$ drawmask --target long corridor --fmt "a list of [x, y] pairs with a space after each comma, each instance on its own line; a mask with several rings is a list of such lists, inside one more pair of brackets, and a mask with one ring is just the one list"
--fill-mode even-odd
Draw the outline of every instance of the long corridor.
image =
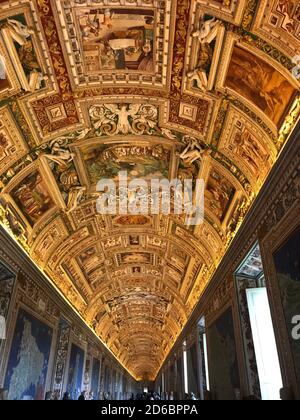
[[0, 0], [0, 400], [194, 401], [215, 400], [300, 400], [300, 6], [298, 1], [260, 0]]

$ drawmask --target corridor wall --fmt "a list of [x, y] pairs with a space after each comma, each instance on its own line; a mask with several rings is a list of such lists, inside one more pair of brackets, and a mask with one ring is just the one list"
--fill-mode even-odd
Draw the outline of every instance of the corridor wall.
[[[199, 341], [199, 320], [205, 318], [205, 328], [207, 336], [210, 395], [204, 393], [206, 389], [205, 372], [203, 372], [203, 364], [198, 355], [198, 364], [200, 371], [199, 382], [200, 396], [215, 399], [239, 399], [250, 395], [261, 398], [254, 348], [244, 303], [246, 287], [253, 287], [253, 282], [245, 277], [243, 286], [239, 282], [237, 272], [242, 263], [255, 246], [259, 245], [265, 284], [267, 288], [279, 357], [284, 389], [282, 397], [290, 399], [300, 399], [300, 340], [292, 333], [295, 328], [295, 317], [300, 316], [300, 279], [299, 275], [300, 255], [300, 123], [291, 136], [282, 153], [228, 251], [195, 309], [192, 316], [161, 370], [164, 372], [177, 354], [182, 352], [185, 341], [194, 340], [196, 346]], [[192, 376], [188, 381], [195, 382]]]
[[[136, 389], [136, 382], [107, 349], [68, 304], [66, 300], [56, 291], [49, 281], [32, 263], [25, 253], [13, 242], [4, 229], [0, 226], [0, 315], [5, 319], [6, 327], [6, 337], [0, 340], [0, 388], [4, 388], [8, 399], [44, 399], [47, 391], [53, 391], [55, 398], [60, 399], [65, 391], [70, 392], [72, 398], [77, 399], [82, 390], [92, 391], [94, 399], [103, 399], [105, 390], [108, 398], [127, 399]], [[122, 393], [117, 392], [122, 383], [126, 384]], [[104, 365], [107, 373], [105, 378], [103, 370]], [[113, 373], [114, 371], [114, 384], [112, 384]]]

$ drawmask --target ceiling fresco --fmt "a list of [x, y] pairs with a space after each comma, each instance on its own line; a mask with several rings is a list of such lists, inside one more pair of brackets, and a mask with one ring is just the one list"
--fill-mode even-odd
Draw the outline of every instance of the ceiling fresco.
[[[0, 0], [0, 217], [1, 222], [132, 375], [138, 379], [154, 379], [225, 253], [299, 118], [300, 110], [299, 80], [293, 76], [294, 58], [300, 51], [300, 9], [297, 1], [195, 0], [65, 0]], [[121, 170], [128, 171], [129, 177], [149, 180], [154, 178], [205, 179], [205, 221], [199, 227], [186, 226], [182, 215], [100, 215], [96, 208], [96, 184], [102, 178], [115, 179]]]

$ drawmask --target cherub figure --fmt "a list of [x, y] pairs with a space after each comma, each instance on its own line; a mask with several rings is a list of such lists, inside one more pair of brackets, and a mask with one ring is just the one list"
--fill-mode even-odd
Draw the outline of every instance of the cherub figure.
[[192, 34], [193, 38], [198, 38], [199, 42], [202, 43], [211, 43], [214, 38], [216, 37], [220, 23], [220, 21], [216, 20], [215, 16], [214, 18], [211, 19], [204, 22], [203, 18], [200, 22], [200, 26], [199, 29]]
[[207, 151], [202, 148], [198, 141], [194, 138], [189, 137], [183, 140], [186, 142], [188, 142], [187, 146], [181, 154], [180, 157], [186, 164], [190, 165], [194, 163], [194, 162], [198, 160], [202, 160], [205, 154], [206, 156], [207, 152]]
[[78, 187], [75, 187], [70, 190], [68, 197], [67, 209], [67, 213], [69, 213], [75, 210], [78, 206], [80, 202], [86, 191], [86, 187], [80, 187], [82, 186]]
[[5, 80], [7, 76], [6, 65], [5, 59], [0, 53], [0, 80]]
[[205, 90], [208, 88], [208, 82], [207, 75], [205, 71], [200, 69], [201, 68], [197, 68], [193, 71], [190, 71], [187, 75], [188, 79], [193, 83], [195, 81], [197, 85], [198, 88], [204, 91]]
[[17, 20], [11, 19], [7, 19], [8, 26], [11, 32], [17, 34], [18, 36], [18, 41], [17, 41], [20, 45], [24, 45], [27, 39], [31, 37], [33, 35], [34, 31], [28, 28], [28, 27]]
[[52, 147], [51, 152], [51, 154], [44, 154], [43, 156], [52, 161], [60, 166], [65, 166], [72, 161], [75, 156], [75, 154], [70, 152], [70, 151], [61, 147], [58, 142], [54, 142], [51, 146]]

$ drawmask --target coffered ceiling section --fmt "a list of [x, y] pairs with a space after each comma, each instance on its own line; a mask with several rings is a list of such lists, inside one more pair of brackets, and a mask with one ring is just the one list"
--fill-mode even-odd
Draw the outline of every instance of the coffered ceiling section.
[[[59, 0], [4, 1], [0, 3], [0, 138], [1, 222], [18, 241], [123, 364], [136, 378], [153, 379], [204, 291], [276, 160], [299, 117], [300, 106], [298, 68], [300, 9], [297, 1], [116, 0], [110, 1]], [[205, 179], [205, 219], [203, 224], [193, 227], [186, 225], [184, 215], [102, 215], [97, 212], [97, 182], [103, 178], [116, 179], [120, 171], [127, 171], [129, 178], [141, 178], [149, 181], [154, 178]]]

